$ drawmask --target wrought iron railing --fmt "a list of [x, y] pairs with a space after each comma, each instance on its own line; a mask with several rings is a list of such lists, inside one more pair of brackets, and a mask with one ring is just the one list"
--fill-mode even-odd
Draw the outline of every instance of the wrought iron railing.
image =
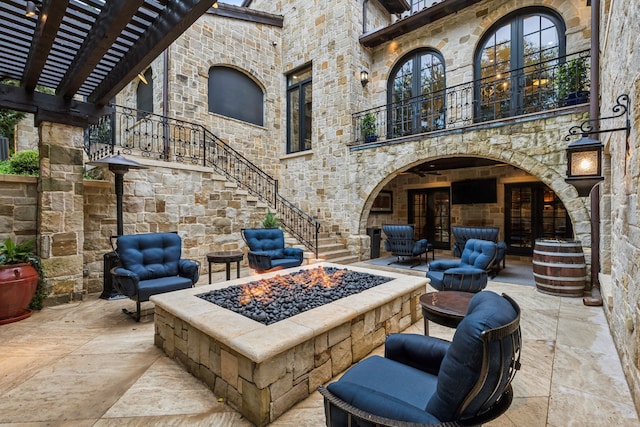
[[423, 10], [431, 7], [438, 3], [439, 3], [445, 0], [412, 0], [408, 2], [410, 5], [410, 9], [401, 14], [401, 18], [405, 18], [409, 16], [413, 15]]
[[118, 152], [153, 159], [211, 167], [219, 173], [271, 206], [278, 213], [282, 227], [291, 234], [318, 257], [318, 236], [321, 224], [315, 219], [281, 196], [278, 191], [278, 181], [269, 175], [201, 125], [120, 106], [115, 106], [112, 114], [101, 118], [98, 124], [90, 127], [85, 131], [85, 150], [90, 160], [105, 158]]
[[458, 128], [466, 125], [545, 111], [588, 102], [590, 85], [589, 78], [590, 60], [589, 51], [583, 51], [578, 53], [531, 64], [525, 67], [508, 71], [487, 77], [400, 101], [379, 106], [353, 114], [353, 145], [370, 144], [423, 133]]

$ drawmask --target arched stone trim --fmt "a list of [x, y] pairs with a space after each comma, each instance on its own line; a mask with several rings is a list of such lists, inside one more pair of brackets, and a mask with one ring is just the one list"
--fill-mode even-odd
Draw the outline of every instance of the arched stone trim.
[[[455, 146], [449, 145], [430, 145], [422, 151], [409, 152], [402, 155], [390, 156], [386, 165], [378, 170], [370, 170], [368, 176], [359, 192], [369, 195], [365, 198], [358, 228], [360, 234], [365, 234], [370, 210], [376, 196], [382, 188], [391, 181], [401, 172], [406, 170], [415, 165], [431, 159], [460, 156], [470, 156], [481, 157], [507, 163], [537, 177], [554, 191], [563, 202], [570, 216], [573, 225], [576, 238], [581, 241], [584, 247], [590, 247], [590, 237], [591, 233], [589, 199], [578, 197], [577, 192], [573, 186], [565, 182], [564, 170], [559, 170], [544, 163], [540, 160], [516, 150], [489, 145], [468, 143]], [[421, 152], [421, 158], [417, 161], [415, 152]]]

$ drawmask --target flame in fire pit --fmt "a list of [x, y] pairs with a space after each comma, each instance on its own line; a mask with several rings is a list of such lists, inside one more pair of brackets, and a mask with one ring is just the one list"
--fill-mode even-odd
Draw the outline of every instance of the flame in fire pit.
[[234, 285], [224, 288], [211, 291], [197, 296], [210, 302], [262, 323], [268, 325], [350, 295], [358, 293], [394, 279], [335, 267], [321, 267], [306, 269], [284, 275], [277, 275], [267, 279], [263, 278], [244, 284]]
[[242, 290], [239, 299], [239, 303], [246, 306], [253, 299], [263, 302], [268, 302], [272, 297], [272, 289], [277, 286], [288, 288], [295, 286], [301, 286], [304, 290], [308, 290], [314, 287], [330, 288], [340, 283], [340, 279], [348, 270], [339, 270], [329, 275], [322, 266], [311, 269], [302, 271], [299, 275], [275, 276], [270, 279], [262, 279], [242, 285]]

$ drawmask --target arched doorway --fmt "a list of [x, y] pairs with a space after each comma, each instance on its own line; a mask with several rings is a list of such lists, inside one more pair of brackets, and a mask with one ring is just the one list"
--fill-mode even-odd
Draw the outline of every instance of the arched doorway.
[[447, 250], [452, 248], [454, 241], [451, 231], [452, 226], [496, 227], [500, 229], [499, 238], [507, 244], [507, 254], [527, 256], [532, 256], [535, 240], [539, 238], [550, 238], [565, 239], [573, 237], [573, 228], [569, 213], [559, 195], [537, 177], [515, 166], [491, 159], [479, 157], [460, 156], [428, 160], [399, 172], [385, 184], [381, 191], [392, 196], [393, 211], [388, 212], [371, 210], [369, 225], [381, 225], [387, 223], [407, 223], [415, 225], [415, 239], [426, 238], [436, 249]]

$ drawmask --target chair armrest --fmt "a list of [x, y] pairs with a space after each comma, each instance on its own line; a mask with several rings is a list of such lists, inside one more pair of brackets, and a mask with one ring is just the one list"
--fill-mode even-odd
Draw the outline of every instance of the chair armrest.
[[302, 262], [303, 260], [303, 250], [299, 248], [285, 247], [284, 249], [284, 253], [285, 257], [292, 257], [296, 258]]
[[434, 337], [415, 334], [390, 334], [385, 341], [385, 357], [398, 362], [426, 372], [433, 375], [437, 375], [439, 371], [441, 363], [450, 345], [450, 342]]
[[414, 255], [419, 255], [423, 253], [427, 252], [428, 246], [428, 242], [425, 238], [420, 240], [416, 241], [413, 247], [412, 251]]
[[444, 272], [443, 279], [444, 288], [461, 291], [472, 292], [478, 292], [486, 287], [488, 279], [488, 275], [485, 270], [469, 266], [463, 267], [449, 269]]
[[247, 255], [248, 255], [248, 259], [249, 265], [256, 269], [261, 270], [268, 270], [272, 268], [271, 260], [271, 256], [265, 253], [249, 251]]
[[432, 271], [444, 271], [453, 268], [460, 267], [461, 263], [460, 261], [456, 260], [436, 260], [438, 261], [433, 261], [429, 263], [429, 270]]
[[189, 278], [192, 282], [194, 287], [198, 280], [199, 280], [199, 276], [200, 262], [195, 260], [184, 259], [180, 259], [178, 263], [178, 268], [179, 276]]
[[110, 270], [110, 274], [112, 275], [114, 287], [123, 295], [130, 297], [135, 297], [138, 293], [138, 287], [139, 279], [138, 275], [131, 271], [121, 267], [115, 267]]
[[497, 245], [497, 249], [496, 258], [494, 262], [498, 267], [501, 261], [503, 265], [503, 269], [506, 265], [506, 256], [505, 258], [507, 248], [507, 244], [504, 242], [498, 242]]

